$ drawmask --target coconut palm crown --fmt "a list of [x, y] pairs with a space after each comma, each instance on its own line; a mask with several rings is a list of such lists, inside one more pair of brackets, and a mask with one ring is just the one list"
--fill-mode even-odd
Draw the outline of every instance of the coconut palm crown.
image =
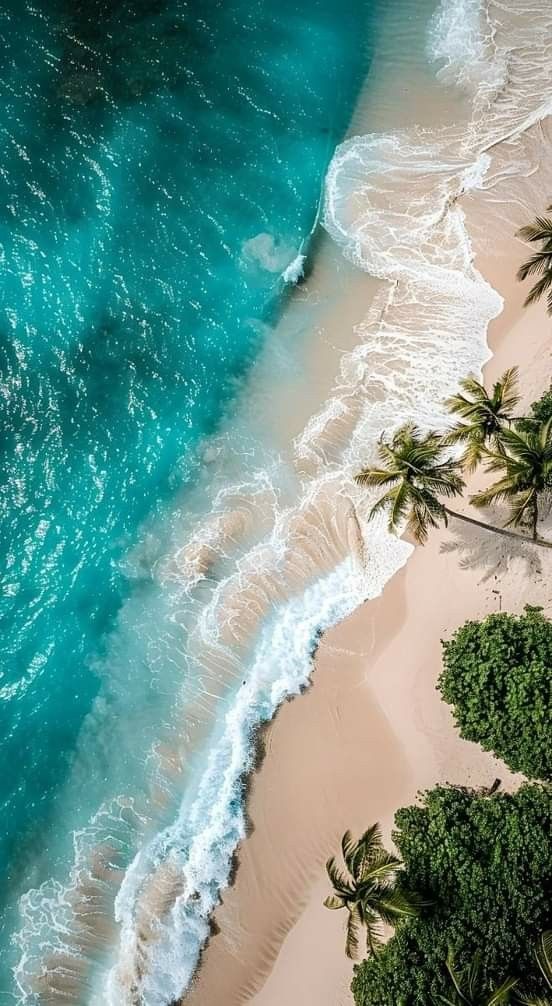
[[383, 936], [383, 922], [394, 926], [400, 918], [416, 916], [425, 903], [415, 895], [400, 889], [397, 883], [397, 873], [401, 866], [401, 861], [385, 850], [382, 844], [379, 827], [376, 823], [364, 833], [358, 841], [354, 841], [348, 830], [342, 838], [342, 853], [347, 873], [339, 868], [334, 857], [327, 860], [326, 869], [335, 892], [324, 900], [324, 905], [331, 909], [347, 908], [346, 955], [352, 959], [357, 958], [360, 948], [360, 927], [366, 928], [366, 946], [368, 955], [374, 955], [381, 945]]
[[[541, 246], [519, 269], [517, 275], [518, 280], [523, 281], [530, 276], [540, 276], [531, 289], [525, 301], [525, 307], [538, 301], [543, 295], [547, 295], [547, 312], [552, 316], [552, 217], [537, 217], [534, 223], [521, 228], [517, 235], [524, 240]], [[547, 207], [547, 212], [552, 211], [552, 205]]]
[[461, 474], [461, 464], [449, 457], [442, 439], [437, 433], [431, 431], [423, 435], [414, 424], [410, 423], [399, 428], [389, 443], [381, 437], [377, 451], [382, 468], [365, 468], [356, 477], [357, 483], [365, 487], [384, 488], [385, 492], [370, 510], [370, 519], [381, 510], [387, 510], [389, 515], [388, 525], [390, 532], [397, 532], [405, 522], [417, 541], [423, 544], [427, 539], [429, 527], [438, 527], [439, 522], [447, 523], [447, 510], [438, 497], [453, 497], [461, 494], [464, 484]]
[[512, 977], [508, 977], [495, 989], [490, 990], [486, 988], [482, 978], [481, 957], [480, 953], [476, 953], [470, 963], [462, 969], [457, 966], [452, 951], [447, 958], [447, 969], [451, 985], [450, 994], [437, 996], [436, 1002], [445, 1006], [500, 1006], [510, 1001], [512, 991], [518, 985], [518, 980]]
[[537, 541], [537, 531], [539, 516], [539, 500], [546, 491], [552, 489], [552, 417], [533, 430], [512, 429], [504, 431], [501, 438], [502, 450], [498, 452], [485, 452], [488, 460], [486, 470], [490, 473], [501, 473], [501, 478], [485, 490], [471, 497], [471, 502], [477, 507], [484, 507], [499, 501], [505, 501], [509, 506], [509, 518], [506, 525], [517, 526], [529, 520], [533, 539]]
[[444, 404], [452, 414], [458, 416], [462, 420], [444, 437], [447, 445], [465, 444], [465, 451], [462, 458], [462, 462], [467, 471], [473, 471], [481, 461], [485, 447], [490, 445], [499, 450], [502, 431], [513, 418], [512, 413], [520, 399], [517, 388], [518, 378], [518, 368], [509, 368], [494, 385], [492, 390], [489, 394], [483, 384], [471, 375], [460, 382], [461, 391], [449, 398]]

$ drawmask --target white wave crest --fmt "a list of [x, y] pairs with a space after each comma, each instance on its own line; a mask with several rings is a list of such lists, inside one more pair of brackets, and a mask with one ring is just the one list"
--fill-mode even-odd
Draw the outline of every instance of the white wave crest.
[[[488, 356], [486, 326], [501, 309], [501, 299], [476, 270], [460, 198], [476, 188], [497, 184], [512, 171], [512, 148], [504, 164], [495, 145], [520, 135], [551, 110], [552, 13], [546, 2], [509, 1], [443, 0], [431, 25], [430, 48], [441, 80], [469, 91], [472, 111], [466, 122], [435, 129], [413, 129], [354, 137], [338, 148], [327, 177], [324, 223], [328, 231], [355, 265], [386, 282], [356, 331], [356, 346], [344, 355], [334, 392], [295, 441], [293, 458], [284, 459], [246, 431], [258, 427], [259, 399], [244, 422], [211, 450], [211, 513], [155, 568], [156, 585], [165, 600], [158, 614], [171, 627], [165, 649], [150, 656], [153, 675], [161, 665], [174, 698], [164, 745], [154, 744], [145, 760], [149, 781], [141, 802], [114, 801], [78, 837], [70, 883], [48, 885], [25, 896], [17, 978], [21, 1002], [82, 1002], [83, 986], [92, 1004], [166, 1006], [188, 986], [209, 931], [209, 918], [228, 880], [232, 855], [245, 832], [244, 776], [252, 767], [255, 732], [285, 698], [296, 694], [308, 683], [316, 635], [380, 589], [411, 552], [409, 546], [387, 534], [382, 521], [368, 522], [370, 500], [350, 480], [361, 463], [373, 457], [381, 431], [411, 419], [428, 428], [446, 421], [441, 403], [468, 371], [479, 371]], [[260, 234], [244, 248], [245, 260], [281, 274], [294, 251], [283, 261], [270, 235]], [[172, 823], [160, 829], [158, 823], [184, 788], [184, 799]], [[299, 279], [297, 258], [292, 272], [286, 281]]]

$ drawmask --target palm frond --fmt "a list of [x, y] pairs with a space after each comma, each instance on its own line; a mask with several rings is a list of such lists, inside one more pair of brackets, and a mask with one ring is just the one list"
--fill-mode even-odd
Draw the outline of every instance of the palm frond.
[[489, 506], [494, 503], [503, 501], [511, 498], [516, 489], [510, 477], [506, 476], [486, 489], [470, 496], [470, 503], [476, 507], [481, 508]]
[[531, 289], [524, 302], [524, 306], [530, 306], [539, 301], [542, 296], [546, 293], [552, 285], [552, 269], [550, 269], [539, 279]]
[[472, 374], [460, 380], [460, 387], [474, 399], [482, 398], [486, 398], [486, 390], [483, 384]]
[[391, 504], [389, 512], [389, 516], [388, 527], [390, 532], [397, 530], [405, 520], [408, 507], [410, 494], [408, 485], [404, 482], [396, 489], [394, 499]]
[[484, 440], [473, 436], [469, 441], [461, 460], [466, 472], [473, 473], [481, 462], [484, 455]]
[[347, 829], [342, 838], [341, 845], [344, 862], [345, 862], [352, 876], [353, 874], [353, 869], [352, 865], [353, 861], [353, 857], [358, 847], [358, 842], [353, 840], [351, 832]]
[[523, 227], [518, 230], [517, 234], [522, 240], [530, 242], [541, 241], [552, 241], [552, 219], [544, 217], [537, 216], [534, 224], [530, 224]]
[[395, 873], [402, 865], [401, 861], [397, 857], [382, 848], [378, 853], [369, 859], [364, 866], [363, 878], [373, 883], [379, 883], [384, 882], [390, 877], [394, 877]]
[[366, 929], [366, 947], [368, 955], [375, 955], [383, 944], [383, 932], [378, 912], [373, 910], [368, 906], [362, 903], [360, 911], [363, 923]]
[[365, 831], [358, 841], [351, 865], [351, 872], [356, 881], [361, 880], [365, 878], [366, 873], [370, 868], [372, 863], [376, 857], [382, 850], [381, 831], [378, 823], [376, 823]]
[[[552, 416], [539, 426], [536, 432], [540, 447], [544, 452], [550, 445], [550, 441], [552, 433]], [[531, 437], [531, 432], [528, 436]]]
[[493, 399], [499, 393], [502, 410], [511, 411], [519, 402], [521, 397], [518, 391], [519, 373], [519, 367], [515, 366], [506, 370], [500, 379], [495, 385], [493, 391]]
[[384, 921], [391, 925], [395, 924], [400, 917], [411, 918], [417, 917], [420, 913], [420, 906], [405, 891], [395, 888], [385, 897], [378, 901], [378, 910], [381, 917]]
[[381, 511], [386, 510], [392, 506], [395, 495], [396, 489], [391, 489], [376, 501], [371, 508], [369, 512], [368, 519], [371, 520]]
[[324, 906], [330, 909], [334, 910], [343, 908], [346, 904], [345, 900], [342, 896], [338, 895], [330, 895], [323, 902]]
[[519, 267], [517, 274], [517, 279], [522, 282], [528, 277], [545, 270], [550, 269], [552, 254], [550, 251], [543, 250], [535, 253]]
[[350, 959], [355, 960], [358, 956], [360, 948], [359, 931], [361, 923], [360, 915], [357, 905], [349, 913], [346, 926], [346, 941], [345, 950], [346, 954]]
[[335, 892], [338, 896], [349, 897], [354, 896], [354, 891], [347, 877], [338, 867], [334, 857], [331, 857], [326, 864], [326, 870]]
[[505, 979], [502, 983], [488, 998], [486, 1006], [500, 1006], [500, 1004], [508, 1002], [511, 992], [518, 984], [518, 979], [511, 977]]
[[476, 951], [471, 960], [466, 966], [462, 973], [463, 984], [466, 990], [467, 998], [472, 1001], [476, 999], [479, 989], [481, 981], [481, 955], [480, 951]]
[[535, 952], [536, 959], [540, 970], [548, 986], [552, 991], [552, 930], [545, 930], [539, 938]]
[[516, 527], [520, 525], [528, 513], [534, 505], [536, 493], [532, 488], [519, 494], [509, 505], [509, 517], [505, 526], [512, 526]]
[[378, 469], [365, 468], [355, 476], [355, 482], [361, 486], [370, 487], [376, 487], [389, 485], [397, 481], [399, 477], [398, 472], [391, 472]]
[[446, 963], [447, 970], [459, 1000], [467, 1006], [471, 1006], [463, 991], [462, 984], [462, 976], [461, 972], [457, 970], [453, 952], [449, 950]]
[[446, 432], [443, 437], [443, 446], [454, 446], [459, 443], [463, 443], [473, 435], [473, 426], [465, 423], [459, 423]]
[[437, 528], [439, 523], [423, 508], [416, 504], [412, 508], [407, 525], [407, 529], [419, 544], [424, 545], [427, 541], [430, 527]]

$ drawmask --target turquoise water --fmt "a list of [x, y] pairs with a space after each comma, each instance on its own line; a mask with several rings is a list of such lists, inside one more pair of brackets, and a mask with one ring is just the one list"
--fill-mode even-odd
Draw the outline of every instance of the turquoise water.
[[[368, 0], [321, 0], [305, 5], [296, 0], [170, 0], [12, 2], [0, 11], [1, 80], [0, 255], [2, 282], [0, 349], [2, 429], [0, 486], [3, 589], [1, 604], [3, 657], [0, 689], [3, 771], [0, 784], [3, 823], [0, 850], [6, 905], [50, 876], [67, 817], [59, 814], [58, 801], [107, 670], [102, 658], [124, 602], [140, 607], [144, 585], [130, 576], [124, 559], [144, 539], [143, 524], [168, 515], [198, 478], [203, 444], [230, 409], [286, 291], [282, 275], [306, 242], [315, 222], [326, 165], [346, 127], [366, 67]], [[117, 645], [118, 665], [132, 668], [124, 682], [130, 706], [148, 700], [143, 735], [155, 736], [156, 694], [150, 687], [150, 659], [137, 620]], [[89, 764], [86, 783], [96, 800], [109, 792], [120, 768], [107, 759]], [[15, 921], [8, 911], [3, 932], [3, 952]], [[86, 816], [75, 806], [75, 823]]]

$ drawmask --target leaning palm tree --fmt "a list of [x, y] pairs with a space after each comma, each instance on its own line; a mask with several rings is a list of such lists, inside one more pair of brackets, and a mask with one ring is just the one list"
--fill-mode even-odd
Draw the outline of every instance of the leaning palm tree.
[[[517, 275], [518, 280], [523, 281], [530, 276], [541, 275], [531, 289], [525, 301], [525, 306], [535, 303], [545, 294], [547, 295], [547, 312], [552, 315], [552, 217], [537, 217], [534, 223], [521, 228], [517, 235], [527, 242], [540, 244], [540, 249], [531, 256], [519, 269]], [[547, 206], [547, 211], [551, 212], [552, 206]]]
[[460, 495], [465, 485], [461, 475], [461, 462], [451, 458], [441, 437], [433, 431], [423, 435], [414, 424], [407, 424], [396, 431], [390, 443], [382, 437], [377, 448], [382, 468], [364, 468], [356, 477], [357, 483], [362, 486], [385, 489], [384, 493], [371, 509], [369, 519], [384, 509], [389, 513], [388, 526], [390, 531], [396, 533], [405, 525], [418, 542], [424, 544], [427, 539], [429, 529], [438, 527], [441, 521], [446, 525], [451, 517], [499, 534], [527, 541], [526, 536], [506, 529], [496, 527], [450, 509], [439, 497], [451, 498]]
[[485, 447], [492, 446], [499, 451], [502, 431], [513, 419], [512, 411], [521, 399], [517, 391], [518, 368], [509, 368], [494, 385], [492, 392], [488, 393], [483, 384], [471, 375], [460, 382], [461, 391], [448, 399], [445, 404], [449, 412], [460, 417], [461, 421], [446, 434], [444, 441], [447, 445], [465, 444], [462, 462], [467, 471], [473, 471], [481, 461]]
[[477, 507], [485, 507], [500, 500], [509, 503], [510, 515], [507, 525], [516, 527], [528, 522], [531, 528], [532, 540], [541, 544], [550, 544], [538, 539], [539, 502], [545, 492], [552, 489], [552, 417], [533, 430], [504, 430], [502, 437], [502, 450], [498, 452], [487, 452], [487, 471], [491, 473], [501, 473], [501, 478], [487, 489], [472, 496], [470, 501]]
[[470, 963], [463, 968], [457, 967], [453, 953], [449, 952], [446, 965], [451, 985], [450, 993], [446, 995], [439, 995], [436, 1001], [444, 1006], [497, 1006], [509, 1002], [513, 990], [519, 981], [512, 977], [508, 977], [496, 988], [492, 990], [487, 989], [483, 980], [481, 964], [481, 954], [477, 952]]
[[327, 861], [326, 868], [335, 893], [325, 899], [324, 904], [329, 909], [347, 909], [346, 954], [353, 960], [359, 953], [359, 929], [365, 926], [367, 951], [369, 955], [374, 955], [382, 944], [382, 923], [395, 925], [400, 918], [417, 916], [425, 903], [418, 897], [401, 889], [397, 883], [397, 874], [402, 864], [399, 859], [387, 852], [382, 845], [379, 825], [375, 824], [363, 834], [358, 841], [354, 841], [348, 830], [342, 838], [342, 852], [347, 872], [343, 872], [337, 865], [334, 856]]

